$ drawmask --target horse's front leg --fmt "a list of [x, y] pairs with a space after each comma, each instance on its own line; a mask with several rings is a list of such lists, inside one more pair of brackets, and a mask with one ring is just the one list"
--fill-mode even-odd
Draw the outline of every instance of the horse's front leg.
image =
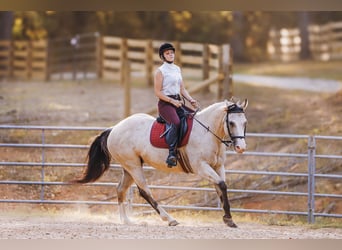
[[232, 217], [230, 211], [230, 207], [228, 195], [227, 190], [226, 178], [225, 169], [223, 164], [221, 164], [217, 171], [218, 175], [221, 177], [222, 181], [221, 183], [215, 185], [216, 190], [223, 204], [223, 208], [225, 212], [225, 216], [224, 214], [223, 219], [224, 223], [231, 227], [237, 227], [237, 225], [233, 222]]
[[233, 221], [230, 211], [230, 206], [227, 191], [227, 186], [225, 182], [226, 181], [222, 181], [217, 184], [215, 184], [217, 188], [215, 189], [219, 192], [217, 192], [220, 198], [222, 203], [223, 203], [223, 207], [225, 214], [223, 217], [223, 219], [224, 223], [230, 227], [232, 227], [236, 228], [237, 226]]
[[227, 191], [227, 186], [225, 182], [225, 177], [224, 166], [220, 167], [219, 172], [218, 174], [210, 165], [206, 163], [202, 163], [202, 168], [200, 172], [199, 171], [199, 175], [208, 180], [214, 183], [217, 193], [223, 204], [224, 215], [223, 218], [224, 223], [230, 227], [236, 228], [237, 226], [234, 222], [232, 218], [230, 210], [230, 206]]

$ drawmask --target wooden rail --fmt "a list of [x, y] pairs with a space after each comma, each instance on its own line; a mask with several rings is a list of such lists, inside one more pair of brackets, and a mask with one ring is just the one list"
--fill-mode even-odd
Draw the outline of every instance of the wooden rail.
[[[85, 74], [90, 73], [100, 79], [119, 82], [124, 86], [129, 85], [128, 80], [137, 77], [145, 79], [147, 86], [153, 86], [153, 76], [156, 69], [162, 62], [158, 53], [159, 46], [165, 41], [120, 38], [122, 37], [101, 36], [97, 33], [78, 35], [71, 38], [60, 38], [52, 40], [26, 41], [0, 41], [0, 77], [28, 80], [51, 80], [52, 76], [59, 75], [58, 79], [64, 79], [65, 74], [75, 80], [79, 73]], [[216, 81], [219, 85], [218, 90], [218, 98], [232, 96], [232, 56], [229, 44], [220, 45], [173, 41], [177, 52], [176, 63], [181, 67], [183, 76], [187, 83], [196, 82], [195, 91], [208, 89], [210, 84]]]
[[[309, 37], [309, 47], [314, 60], [328, 61], [329, 60], [338, 60], [342, 59], [342, 22], [332, 22], [322, 25], [311, 25], [308, 27]], [[298, 28], [289, 29], [271, 30], [269, 34], [268, 49], [268, 54], [271, 60], [284, 61], [295, 61], [300, 59], [299, 57], [301, 49], [301, 42], [300, 33]]]
[[[100, 36], [97, 32], [88, 34], [78, 35], [71, 38], [62, 38], [51, 40], [27, 41], [0, 41], [0, 77], [27, 80], [41, 80], [48, 81], [57, 77], [57, 80], [68, 79], [77, 80], [80, 74], [84, 76], [89, 72], [97, 78], [108, 81], [119, 81], [125, 90], [125, 116], [129, 116], [131, 99], [130, 90], [132, 78], [137, 77], [145, 79], [146, 85], [150, 87], [153, 85], [153, 76], [156, 69], [162, 63], [158, 51], [159, 47], [164, 41], [133, 39], [105, 36]], [[211, 84], [217, 84], [217, 100], [233, 97], [232, 66], [232, 54], [229, 44], [220, 45], [173, 41], [177, 52], [176, 63], [181, 67], [183, 77], [191, 94], [200, 91], [208, 91]], [[145, 113], [156, 113], [157, 109], [153, 108]]]
[[[161, 62], [158, 53], [158, 48], [164, 41], [133, 39], [122, 38], [120, 37], [100, 36], [96, 39], [87, 43], [80, 43], [73, 47], [70, 43], [69, 39], [65, 39], [30, 41], [0, 41], [0, 72], [1, 76], [5, 76], [24, 79], [43, 79], [48, 80], [50, 75], [61, 69], [65, 71], [70, 70], [69, 62], [75, 59], [77, 64], [84, 63], [84, 59], [90, 59], [94, 62], [92, 70], [96, 73], [97, 77], [108, 80], [113, 80], [122, 81], [123, 77], [123, 66], [125, 60], [129, 60], [132, 72], [139, 72], [138, 76], [145, 76], [147, 85], [152, 85], [154, 71]], [[188, 78], [196, 80], [204, 80], [208, 78], [213, 74], [217, 74], [220, 67], [220, 59], [222, 51], [220, 45], [173, 41], [177, 51], [176, 63], [182, 67], [183, 75]]]

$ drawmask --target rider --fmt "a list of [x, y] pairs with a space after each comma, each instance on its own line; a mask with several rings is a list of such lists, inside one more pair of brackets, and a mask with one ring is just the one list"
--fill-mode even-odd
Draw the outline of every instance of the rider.
[[177, 165], [177, 146], [180, 123], [180, 116], [183, 112], [182, 106], [181, 95], [187, 100], [189, 101], [194, 108], [198, 107], [197, 100], [193, 99], [185, 88], [182, 77], [180, 67], [174, 64], [175, 54], [175, 49], [173, 45], [169, 43], [163, 43], [159, 49], [159, 57], [163, 60], [163, 64], [156, 70], [154, 80], [154, 89], [155, 95], [159, 98], [158, 105], [158, 109], [160, 116], [171, 126], [166, 137], [166, 141], [169, 147], [169, 154], [166, 160], [168, 167], [172, 167]]

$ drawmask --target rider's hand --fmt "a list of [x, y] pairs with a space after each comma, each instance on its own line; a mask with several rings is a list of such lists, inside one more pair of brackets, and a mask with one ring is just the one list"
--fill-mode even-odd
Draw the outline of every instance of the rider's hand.
[[190, 100], [191, 105], [196, 109], [200, 108], [199, 107], [199, 103], [194, 99]]
[[174, 105], [174, 106], [178, 108], [182, 106], [182, 102], [178, 100], [172, 99], [171, 99], [170, 103]]

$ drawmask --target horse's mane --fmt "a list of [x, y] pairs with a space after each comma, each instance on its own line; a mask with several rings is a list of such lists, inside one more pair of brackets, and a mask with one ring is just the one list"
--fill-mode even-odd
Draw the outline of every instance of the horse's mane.
[[222, 106], [223, 107], [228, 107], [226, 106], [232, 104], [232, 102], [225, 100], [225, 101], [214, 103], [206, 107], [198, 113], [201, 114], [201, 113], [205, 113], [209, 112], [210, 113]]
[[217, 109], [222, 106], [223, 108], [226, 107], [231, 106], [229, 105], [235, 104], [240, 107], [241, 105], [240, 100], [234, 97], [233, 96], [230, 100], [226, 100], [219, 102], [214, 103], [208, 106], [201, 111], [200, 110], [199, 114], [204, 113], [211, 112]]

